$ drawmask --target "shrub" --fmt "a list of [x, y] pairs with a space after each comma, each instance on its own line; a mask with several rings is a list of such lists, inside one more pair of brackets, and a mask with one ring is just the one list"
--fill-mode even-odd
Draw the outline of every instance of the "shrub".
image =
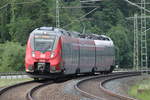
[[25, 51], [25, 47], [20, 45], [19, 43], [13, 42], [7, 42], [3, 44], [0, 44], [0, 72], [6, 72], [17, 71], [21, 71], [24, 69], [23, 65], [24, 67], [24, 61]]

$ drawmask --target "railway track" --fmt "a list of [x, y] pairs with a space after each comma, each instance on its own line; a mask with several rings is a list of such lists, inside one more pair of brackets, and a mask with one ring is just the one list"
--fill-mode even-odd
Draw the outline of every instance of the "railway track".
[[49, 81], [51, 82], [47, 82], [43, 84], [41, 84], [36, 86], [31, 89], [30, 90], [27, 94], [26, 96], [27, 100], [35, 100], [34, 97], [34, 93], [39, 89], [45, 86], [53, 83], [53, 81]]
[[123, 95], [117, 94], [105, 88], [104, 85], [106, 83], [109, 81], [116, 79], [124, 78], [127, 77], [140, 75], [140, 72], [127, 72], [129, 73], [125, 72], [127, 73], [117, 73], [113, 74], [105, 75], [98, 76], [85, 79], [84, 79], [80, 81], [75, 85], [75, 89], [79, 92], [80, 92], [80, 94], [89, 98], [99, 100], [136, 100], [136, 99], [129, 97]]
[[[44, 82], [46, 81], [42, 80], [38, 82], [32, 81], [24, 82], [17, 84], [4, 88], [0, 90], [0, 100], [27, 100], [28, 95], [27, 97], [27, 95], [31, 88], [41, 86], [39, 85], [44, 85], [45, 84], [50, 82], [46, 82], [46, 83]], [[28, 100], [30, 100], [29, 98]]]
[[[39, 93], [43, 93], [41, 94], [40, 95], [41, 96], [40, 98], [43, 98], [43, 100], [49, 100], [49, 96], [50, 98], [52, 96], [49, 90], [51, 90], [50, 86], [51, 87], [53, 87], [53, 85], [59, 88], [60, 84], [66, 85], [65, 84], [67, 83], [63, 83], [71, 79], [77, 79], [81, 80], [75, 86], [76, 89], [83, 95], [93, 99], [104, 100], [135, 100], [135, 99], [127, 97], [122, 96], [124, 95], [119, 95], [112, 92], [106, 89], [104, 86], [105, 83], [114, 79], [126, 77], [131, 76], [139, 75], [139, 73], [131, 72], [126, 73], [124, 72], [118, 72], [120, 73], [115, 73], [107, 75], [101, 75], [88, 78], [84, 79], [82, 78], [86, 76], [83, 76], [75, 78], [73, 78], [71, 77], [59, 80], [57, 78], [57, 82], [56, 80], [44, 81], [43, 80], [38, 82], [32, 81], [25, 82], [21, 83], [11, 86], [5, 88], [0, 90], [0, 100], [41, 100], [39, 99]], [[72, 97], [70, 96], [67, 97], [62, 100], [67, 100], [66, 98], [72, 99]], [[81, 100], [78, 98], [74, 97], [74, 99], [72, 100]], [[48, 92], [48, 95], [44, 94], [43, 92], [47, 93]], [[46, 88], [50, 88], [48, 89], [45, 91]], [[57, 91], [57, 89], [55, 89], [52, 91], [56, 90]], [[57, 94], [59, 92], [55, 93]], [[65, 94], [60, 94], [63, 95]], [[61, 96], [60, 97], [61, 99]]]
[[37, 98], [37, 93], [39, 92], [36, 92], [42, 88], [46, 87], [47, 85], [51, 85], [53, 83], [60, 83], [60, 84], [69, 80], [73, 78], [71, 77], [66, 77], [64, 78], [49, 80], [33, 81], [24, 82], [17, 84], [1, 89], [0, 90], [0, 100], [37, 100], [38, 96]]

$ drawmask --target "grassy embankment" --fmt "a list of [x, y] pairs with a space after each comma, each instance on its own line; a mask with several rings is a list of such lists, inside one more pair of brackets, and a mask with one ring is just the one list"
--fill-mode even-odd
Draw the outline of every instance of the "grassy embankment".
[[136, 84], [137, 85], [132, 86], [129, 91], [129, 95], [130, 95], [138, 99], [143, 100], [150, 100], [150, 78], [146, 78], [144, 79]]
[[15, 84], [22, 82], [29, 81], [33, 79], [27, 78], [25, 79], [0, 79], [0, 88], [4, 87]]

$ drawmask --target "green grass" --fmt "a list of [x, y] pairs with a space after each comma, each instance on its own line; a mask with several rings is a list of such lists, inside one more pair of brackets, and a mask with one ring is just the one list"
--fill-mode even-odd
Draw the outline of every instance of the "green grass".
[[26, 79], [0, 79], [0, 88], [12, 85], [17, 83], [33, 80], [29, 78], [24, 78]]
[[150, 100], [150, 79], [146, 80], [148, 79], [144, 80], [131, 87], [129, 91], [129, 95], [133, 96], [134, 97], [141, 100]]

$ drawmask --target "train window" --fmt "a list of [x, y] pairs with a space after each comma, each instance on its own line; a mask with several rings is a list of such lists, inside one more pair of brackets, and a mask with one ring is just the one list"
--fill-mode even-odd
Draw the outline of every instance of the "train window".
[[32, 40], [33, 44], [32, 42], [31, 44], [35, 45], [31, 47], [35, 47], [32, 49], [39, 51], [44, 52], [52, 50], [55, 40], [56, 36], [55, 35], [43, 34], [35, 34], [33, 37], [33, 42]]

